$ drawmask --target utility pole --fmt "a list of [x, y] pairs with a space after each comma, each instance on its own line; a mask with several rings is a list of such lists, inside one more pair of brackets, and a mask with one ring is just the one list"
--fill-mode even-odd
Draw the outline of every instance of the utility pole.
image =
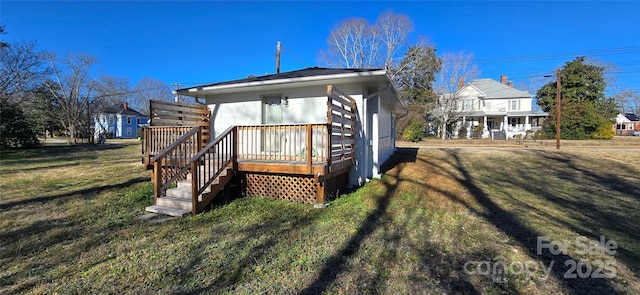
[[561, 82], [560, 73], [559, 69], [556, 73], [557, 82], [556, 83], [557, 88], [556, 93], [556, 149], [560, 149], [560, 138], [561, 130], [560, 126], [561, 122]]
[[280, 73], [280, 65], [281, 49], [281, 45], [280, 41], [277, 42], [276, 59], [276, 72], [277, 74]]
[[[176, 93], [174, 97], [174, 101], [175, 103], [179, 103], [181, 99], [180, 95]], [[170, 85], [176, 87], [176, 90], [180, 89], [182, 84], [180, 83], [173, 83]]]

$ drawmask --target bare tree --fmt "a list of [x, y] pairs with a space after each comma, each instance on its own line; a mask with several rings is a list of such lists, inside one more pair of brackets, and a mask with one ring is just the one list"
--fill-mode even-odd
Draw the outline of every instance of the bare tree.
[[130, 86], [130, 83], [128, 79], [124, 77], [117, 77], [108, 75], [104, 75], [96, 80], [96, 86], [95, 109], [98, 111], [102, 111], [106, 109], [112, 109], [120, 106], [125, 102], [129, 100], [131, 96], [135, 95]]
[[351, 68], [368, 68], [378, 63], [378, 56], [380, 45], [377, 41], [377, 31], [366, 19], [360, 18], [349, 18], [336, 27], [331, 31], [327, 41], [329, 49], [320, 53], [320, 58], [327, 64], [331, 66]]
[[150, 77], [145, 77], [137, 83], [134, 89], [132, 104], [135, 109], [140, 112], [146, 115], [149, 115], [149, 101], [153, 99], [154, 100], [158, 100], [173, 101], [173, 95], [171, 89], [168, 85], [161, 81]]
[[457, 91], [460, 80], [470, 80], [478, 75], [477, 66], [472, 63], [474, 55], [461, 52], [459, 53], [444, 53], [442, 57], [442, 66], [441, 70], [437, 75], [434, 90], [437, 97], [434, 101], [432, 109], [431, 115], [441, 126], [440, 135], [441, 139], [446, 139], [447, 127], [451, 124], [455, 122], [460, 118], [459, 109], [460, 98]]
[[366, 68], [381, 67], [390, 68], [396, 59], [399, 51], [405, 43], [408, 35], [413, 31], [413, 23], [407, 15], [395, 14], [391, 11], [386, 11], [378, 17], [377, 22], [373, 25], [363, 18], [349, 18], [333, 29], [327, 39], [328, 49], [321, 51], [319, 56], [321, 61], [329, 66], [351, 68]]
[[387, 10], [379, 16], [376, 23], [379, 33], [379, 37], [384, 47], [386, 54], [384, 61], [384, 65], [386, 69], [394, 68], [400, 50], [406, 43], [408, 35], [413, 32], [413, 22], [407, 15], [401, 14], [394, 14], [391, 10]]
[[48, 57], [53, 73], [53, 80], [44, 84], [51, 93], [60, 108], [60, 119], [63, 126], [68, 130], [70, 143], [77, 143], [78, 137], [82, 137], [93, 138], [93, 134], [90, 132], [92, 107], [96, 98], [96, 81], [90, 77], [90, 73], [92, 66], [98, 61], [95, 57], [83, 54], [75, 55], [68, 54], [65, 58], [58, 59], [54, 53], [49, 53]]
[[34, 42], [29, 43], [15, 43], [0, 47], [0, 102], [4, 104], [11, 102], [12, 103], [18, 104], [26, 97], [26, 93], [42, 82], [47, 73], [46, 60], [42, 52], [38, 51]]
[[640, 90], [634, 89], [626, 89], [614, 95], [613, 97], [619, 106], [620, 111], [624, 113], [633, 113], [640, 116]]

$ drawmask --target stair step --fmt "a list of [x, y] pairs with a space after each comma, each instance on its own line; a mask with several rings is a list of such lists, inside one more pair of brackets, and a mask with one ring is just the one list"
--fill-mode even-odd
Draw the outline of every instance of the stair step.
[[191, 199], [178, 198], [172, 197], [161, 197], [156, 200], [156, 205], [158, 206], [186, 210], [191, 211], [192, 207], [192, 204]]
[[166, 215], [178, 217], [183, 217], [183, 216], [191, 213], [191, 210], [187, 210], [172, 208], [165, 207], [154, 205], [153, 206], [149, 206], [144, 209], [148, 212], [149, 212]]
[[166, 197], [170, 197], [186, 199], [191, 200], [192, 196], [192, 192], [191, 188], [172, 188], [166, 190]]
[[[190, 179], [186, 179], [188, 180], [181, 180], [177, 182], [177, 188], [181, 188], [190, 189], [192, 188], [192, 184]], [[219, 184], [219, 178], [217, 178], [212, 181], [211, 185], [214, 185]], [[207, 193], [211, 191], [210, 188], [206, 188], [204, 192], [202, 193]], [[201, 181], [204, 182], [204, 181], [205, 180]]]
[[[222, 170], [219, 176], [219, 177], [223, 177], [227, 175], [228, 175], [229, 172], [228, 171], [232, 168], [226, 168]], [[191, 179], [192, 175], [192, 173], [188, 173], [186, 177], [188, 178], [186, 179]], [[200, 177], [204, 178], [204, 177], [203, 173], [199, 173]]]

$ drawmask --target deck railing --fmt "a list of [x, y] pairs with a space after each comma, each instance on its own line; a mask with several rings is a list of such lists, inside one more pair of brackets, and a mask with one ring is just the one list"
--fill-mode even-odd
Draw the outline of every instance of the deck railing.
[[152, 164], [150, 159], [164, 150], [184, 135], [194, 128], [194, 126], [150, 126], [143, 128], [144, 139], [142, 146], [142, 153], [144, 157], [143, 162], [145, 164]]
[[169, 185], [182, 178], [186, 175], [191, 167], [190, 162], [191, 158], [199, 152], [201, 139], [200, 127], [191, 127], [190, 130], [150, 159], [150, 163], [152, 163], [154, 168], [154, 198], [160, 197], [161, 193], [167, 189]]
[[194, 214], [201, 211], [202, 209], [200, 204], [207, 204], [209, 200], [202, 200], [200, 197], [214, 181], [219, 176], [229, 167], [235, 170], [237, 150], [237, 127], [232, 126], [198, 152], [189, 162], [191, 173], [192, 195], [192, 211]]
[[286, 161], [305, 161], [310, 160], [314, 162], [319, 162], [327, 160], [329, 142], [327, 124], [281, 124], [273, 125], [238, 126], [238, 160], [245, 160]]

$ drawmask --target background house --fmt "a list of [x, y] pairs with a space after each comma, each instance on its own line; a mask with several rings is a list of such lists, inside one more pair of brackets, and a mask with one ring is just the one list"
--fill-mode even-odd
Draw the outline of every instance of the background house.
[[144, 115], [137, 111], [128, 107], [128, 105], [125, 101], [120, 107], [106, 110], [98, 114], [94, 118], [95, 127], [94, 136], [98, 140], [102, 134], [102, 136], [114, 138], [136, 138], [138, 129], [143, 125], [148, 123], [148, 118]]
[[623, 114], [621, 113], [616, 116], [616, 123], [612, 125], [615, 131], [615, 135], [625, 136], [629, 136], [637, 134], [640, 130], [640, 116], [631, 113]]
[[527, 92], [514, 88], [512, 82], [507, 83], [507, 75], [502, 75], [499, 82], [492, 79], [476, 79], [458, 89], [456, 94], [459, 99], [458, 111], [461, 118], [459, 122], [460, 126], [464, 125], [467, 129], [469, 138], [472, 134], [474, 127], [481, 128], [481, 138], [504, 139], [512, 138], [518, 134], [525, 135], [527, 130], [541, 130], [544, 119], [549, 115], [545, 112], [536, 112], [532, 110], [532, 95]]

